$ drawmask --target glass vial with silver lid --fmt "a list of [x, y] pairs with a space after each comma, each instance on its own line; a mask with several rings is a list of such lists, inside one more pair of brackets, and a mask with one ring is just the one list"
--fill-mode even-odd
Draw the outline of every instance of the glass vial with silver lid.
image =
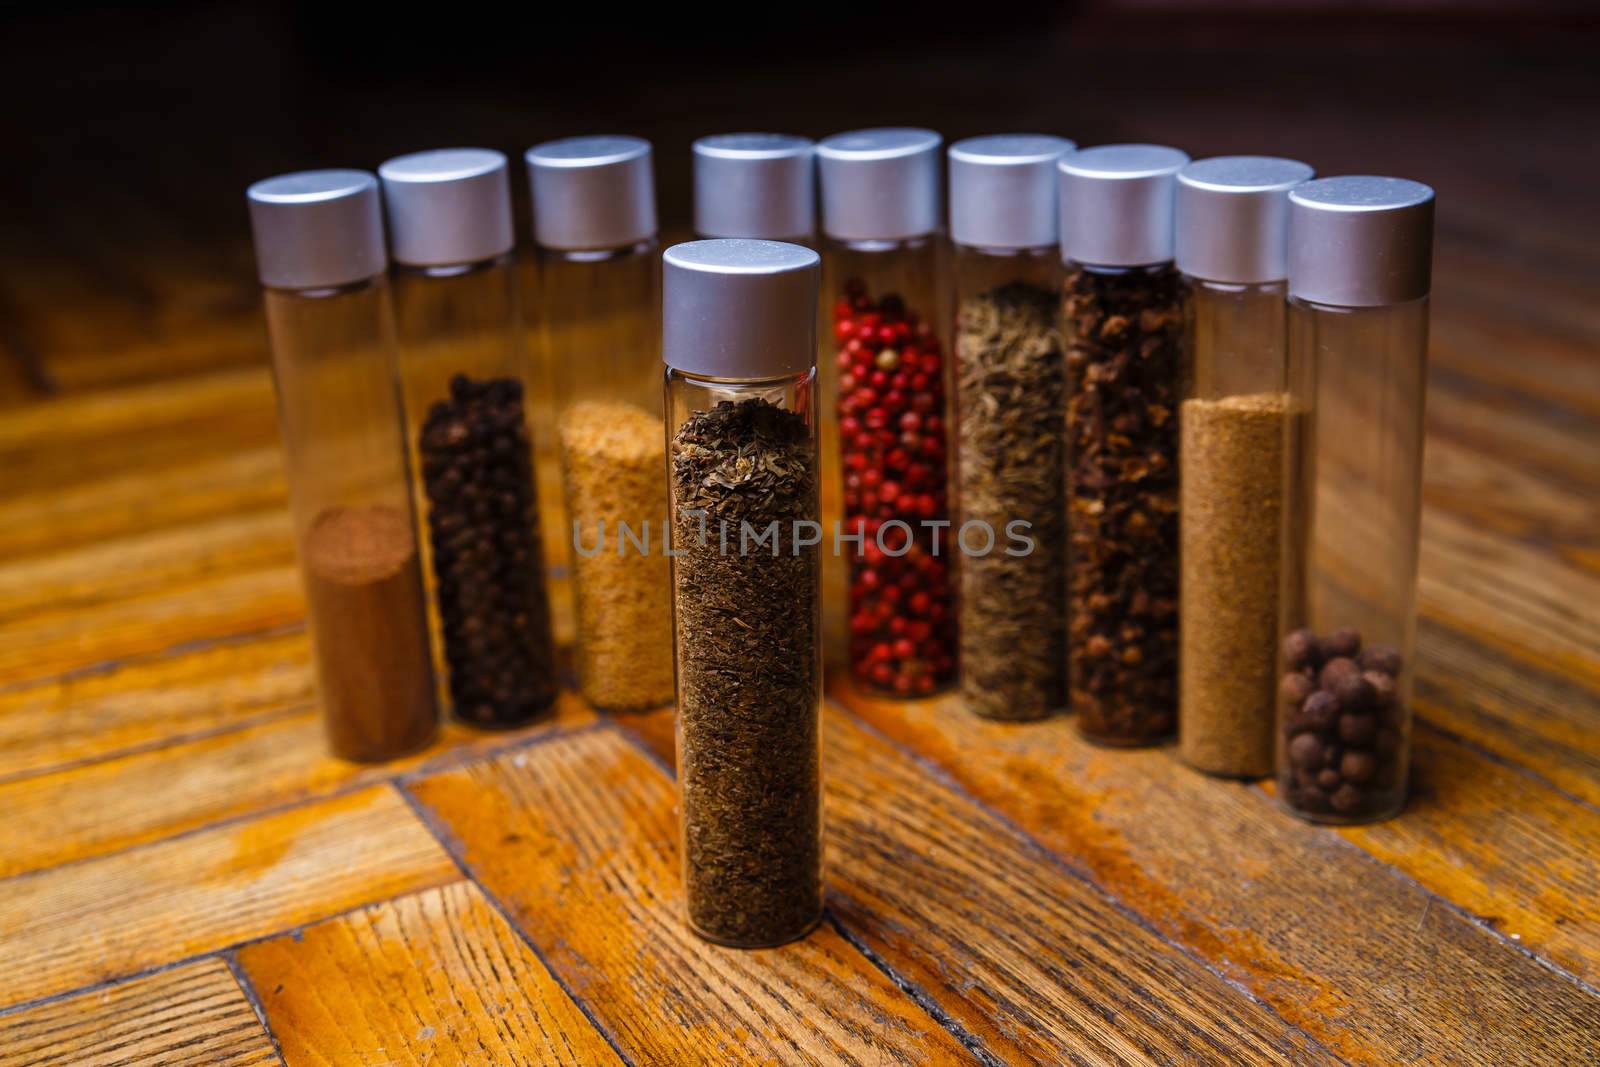
[[1283, 514], [1285, 557], [1281, 598], [1278, 760], [1278, 797], [1294, 813], [1318, 822], [1354, 823], [1381, 820], [1398, 812], [1406, 799], [1416, 655], [1415, 631], [1434, 192], [1421, 183], [1396, 178], [1355, 176], [1309, 181], [1289, 193], [1289, 388], [1292, 419], [1287, 440], [1288, 493]]
[[746, 238], [782, 241], [810, 246], [815, 244], [815, 142], [803, 137], [772, 133], [736, 133], [704, 136], [693, 143], [694, 231], [700, 238]]
[[677, 704], [676, 736], [682, 861], [689, 923], [700, 937], [743, 948], [779, 944], [803, 936], [819, 922], [822, 906], [822, 825], [819, 721], [822, 687], [816, 379], [814, 334], [820, 260], [814, 251], [792, 244], [750, 240], [708, 240], [676, 245], [665, 253], [663, 343], [666, 373], [667, 471], [670, 488]]
[[959, 687], [966, 708], [987, 718], [1033, 720], [1063, 710], [1067, 703], [1065, 351], [1060, 318], [1063, 274], [1058, 252], [1056, 163], [1074, 144], [1053, 136], [1016, 134], [978, 137], [955, 143], [948, 151], [955, 331], [950, 386], [953, 431], [953, 546], [962, 552], [954, 561], [958, 579]]
[[1274, 754], [1277, 603], [1281, 578], [1279, 528], [1283, 496], [1283, 439], [1287, 416], [1286, 241], [1289, 191], [1314, 175], [1305, 163], [1274, 157], [1236, 156], [1194, 161], [1179, 171], [1176, 208], [1176, 263], [1188, 287], [1187, 313], [1190, 371], [1179, 415], [1181, 604], [1180, 626], [1179, 751], [1188, 764], [1209, 774], [1257, 778], [1272, 773]]
[[495, 150], [464, 148], [420, 152], [391, 159], [379, 167], [393, 259], [400, 384], [406, 410], [423, 558], [440, 670], [455, 718], [482, 728], [508, 728], [524, 724], [550, 708], [558, 692], [539, 523], [528, 407], [533, 395], [517, 307], [509, 171], [505, 155]]
[[1173, 263], [1174, 178], [1189, 158], [1176, 148], [1131, 144], [1081, 149], [1060, 159], [1061, 254], [1067, 273], [1064, 290], [1067, 379], [1070, 705], [1082, 736], [1102, 744], [1127, 746], [1153, 743], [1171, 735], [1177, 724], [1179, 594], [1178, 555], [1178, 412], [1186, 372], [1182, 280]]
[[335, 756], [360, 761], [390, 760], [426, 746], [436, 736], [438, 719], [421, 568], [416, 545], [401, 403], [394, 387], [394, 338], [378, 181], [365, 170], [324, 170], [283, 175], [254, 183], [246, 192], [269, 333], [296, 546], [305, 588], [319, 699], [329, 748]]
[[824, 298], [829, 308], [823, 356], [833, 433], [823, 437], [829, 469], [827, 520], [838, 521], [847, 537], [836, 588], [846, 589], [849, 672], [857, 685], [891, 696], [930, 695], [954, 680], [956, 655], [949, 544], [948, 452], [943, 290], [940, 278], [940, 135], [929, 130], [894, 128], [839, 134], [824, 139], [817, 148], [824, 231]]
[[588, 703], [614, 711], [664, 706], [672, 699], [668, 565], [663, 551], [666, 493], [663, 483], [656, 202], [650, 143], [634, 137], [601, 136], [552, 141], [527, 150], [537, 257], [538, 309], [545, 362], [553, 388], [548, 449], [554, 468], [544, 480], [550, 557], [570, 580], [572, 610], [559, 627], [572, 636], [579, 688]]

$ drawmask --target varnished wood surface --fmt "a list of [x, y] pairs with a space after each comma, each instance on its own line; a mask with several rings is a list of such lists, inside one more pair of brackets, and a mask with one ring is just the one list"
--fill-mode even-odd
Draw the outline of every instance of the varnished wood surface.
[[[504, 735], [447, 727], [430, 751], [386, 767], [345, 765], [323, 753], [291, 547], [269, 377], [243, 231], [163, 193], [101, 190], [125, 230], [49, 208], [4, 235], [0, 282], [0, 1064], [695, 1063], [1591, 1064], [1600, 1045], [1600, 311], [1588, 144], [1568, 137], [1581, 100], [1560, 60], [1527, 63], [1465, 123], [1440, 87], [1414, 75], [1414, 114], [1397, 115], [1383, 92], [1408, 75], [1371, 67], [1379, 86], [1338, 113], [1325, 100], [1265, 99], [1241, 76], [1202, 93], [1111, 94], [1088, 73], [1065, 78], [1065, 58], [1114, 74], [1093, 49], [1048, 47], [1020, 57], [1000, 94], [917, 90], [905, 113], [858, 118], [998, 128], [1015, 122], [1100, 139], [1173, 140], [1200, 154], [1272, 147], [1337, 170], [1410, 173], [1440, 186], [1440, 228], [1428, 402], [1413, 798], [1397, 820], [1339, 831], [1307, 825], [1280, 811], [1268, 785], [1205, 779], [1164, 749], [1116, 753], [1084, 744], [1066, 719], [1012, 726], [976, 721], [954, 701], [870, 701], [835, 680], [825, 714], [828, 911], [814, 935], [784, 949], [737, 953], [695, 940], [681, 921], [673, 809], [671, 712], [600, 717], [569, 694], [549, 721]], [[632, 96], [572, 102], [586, 120], [619, 108], [667, 143], [697, 133], [676, 102]], [[843, 127], [887, 77], [915, 87], [919, 63], [840, 75], [863, 92], [815, 121]], [[534, 135], [507, 111], [471, 128], [489, 142]], [[753, 104], [730, 99], [709, 83], [703, 98], [737, 110], [782, 98], [757, 84]], [[683, 200], [682, 176], [663, 171], [663, 204]]]

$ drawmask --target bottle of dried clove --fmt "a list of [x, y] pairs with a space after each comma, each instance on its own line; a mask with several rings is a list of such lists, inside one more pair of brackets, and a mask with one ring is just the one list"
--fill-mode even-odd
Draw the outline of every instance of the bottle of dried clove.
[[704, 136], [693, 143], [694, 231], [701, 238], [747, 238], [789, 242], [810, 246], [815, 243], [815, 175], [814, 142], [807, 138], [775, 133], [747, 133]]
[[1074, 145], [1058, 137], [1002, 134], [960, 141], [950, 148], [950, 231], [954, 246], [956, 328], [953, 385], [956, 503], [952, 538], [959, 550], [960, 690], [966, 707], [985, 718], [1035, 720], [1066, 708], [1067, 697], [1065, 350], [1060, 323], [1062, 273], [1058, 257], [1056, 161]]
[[1063, 320], [1067, 341], [1070, 642], [1070, 702], [1083, 736], [1101, 743], [1126, 746], [1155, 743], [1176, 727], [1179, 605], [1179, 537], [1178, 406], [1185, 390], [1184, 285], [1173, 264], [1173, 208], [1175, 176], [1189, 158], [1177, 149], [1152, 145], [1111, 145], [1071, 152], [1060, 159], [1061, 252], [1067, 268]]
[[1179, 749], [1186, 762], [1202, 771], [1225, 776], [1260, 777], [1271, 773], [1275, 749], [1276, 633], [1281, 572], [1279, 528], [1283, 495], [1283, 443], [1287, 418], [1286, 241], [1289, 189], [1313, 176], [1311, 168], [1297, 161], [1265, 157], [1222, 157], [1189, 163], [1179, 174], [1176, 208], [1176, 263], [1189, 288], [1188, 325], [1192, 374], [1180, 410], [1180, 547], [1181, 573]]
[[407, 413], [416, 501], [424, 519], [421, 544], [438, 664], [455, 718], [476, 727], [505, 728], [524, 724], [549, 708], [558, 693], [526, 403], [532, 396], [518, 318], [508, 166], [504, 154], [483, 148], [424, 151], [388, 160], [380, 169], [393, 258], [400, 351], [400, 383]]
[[542, 144], [527, 151], [538, 256], [538, 288], [544, 355], [553, 385], [554, 447], [560, 471], [549, 524], [570, 578], [575, 658], [580, 690], [591, 704], [616, 711], [666, 705], [672, 698], [669, 569], [664, 550], [666, 513], [659, 357], [657, 231], [651, 145], [633, 137], [582, 137]]
[[818, 482], [814, 334], [819, 268], [817, 253], [797, 245], [751, 240], [713, 240], [677, 245], [666, 252], [663, 326], [671, 515], [681, 844], [688, 919], [694, 931], [711, 941], [741, 947], [775, 945], [803, 936], [820, 920], [822, 851], [819, 728], [821, 685]]
[[856, 684], [895, 696], [929, 695], [948, 686], [954, 677], [956, 654], [950, 566], [946, 388], [939, 275], [939, 134], [921, 129], [877, 129], [834, 135], [818, 146], [825, 237], [824, 288], [831, 310], [825, 360], [837, 447], [840, 544], [846, 563], [848, 662]]
[[1289, 478], [1283, 516], [1285, 555], [1280, 629], [1278, 795], [1291, 811], [1315, 822], [1355, 823], [1380, 820], [1397, 813], [1405, 801], [1410, 741], [1426, 363], [1434, 194], [1427, 185], [1388, 177], [1339, 177], [1306, 182], [1289, 193], [1289, 386], [1291, 411], [1286, 460]]
[[332, 170], [289, 174], [257, 182], [246, 191], [272, 352], [295, 535], [305, 590], [323, 719], [330, 750], [343, 759], [370, 761], [389, 760], [426, 746], [437, 733], [437, 714], [422, 581], [415, 538], [399, 397], [393, 387], [393, 325], [378, 182], [365, 171]]

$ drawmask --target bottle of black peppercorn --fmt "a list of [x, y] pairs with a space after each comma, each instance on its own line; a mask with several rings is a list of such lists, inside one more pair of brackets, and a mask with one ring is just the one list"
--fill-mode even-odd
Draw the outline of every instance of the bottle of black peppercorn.
[[527, 371], [516, 310], [512, 223], [506, 158], [496, 151], [465, 149], [420, 153], [391, 160], [380, 167], [394, 255], [401, 386], [407, 408], [436, 651], [454, 717], [473, 726], [504, 729], [525, 723], [549, 709], [559, 691], [541, 546], [535, 475], [529, 436]]

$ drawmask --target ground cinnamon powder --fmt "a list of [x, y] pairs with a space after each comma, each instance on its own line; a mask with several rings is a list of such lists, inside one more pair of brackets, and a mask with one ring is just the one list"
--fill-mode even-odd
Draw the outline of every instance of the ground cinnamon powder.
[[302, 556], [325, 728], [334, 755], [363, 762], [391, 759], [427, 746], [437, 733], [437, 713], [420, 570], [410, 519], [405, 512], [385, 505], [327, 509], [318, 514], [305, 536]]

